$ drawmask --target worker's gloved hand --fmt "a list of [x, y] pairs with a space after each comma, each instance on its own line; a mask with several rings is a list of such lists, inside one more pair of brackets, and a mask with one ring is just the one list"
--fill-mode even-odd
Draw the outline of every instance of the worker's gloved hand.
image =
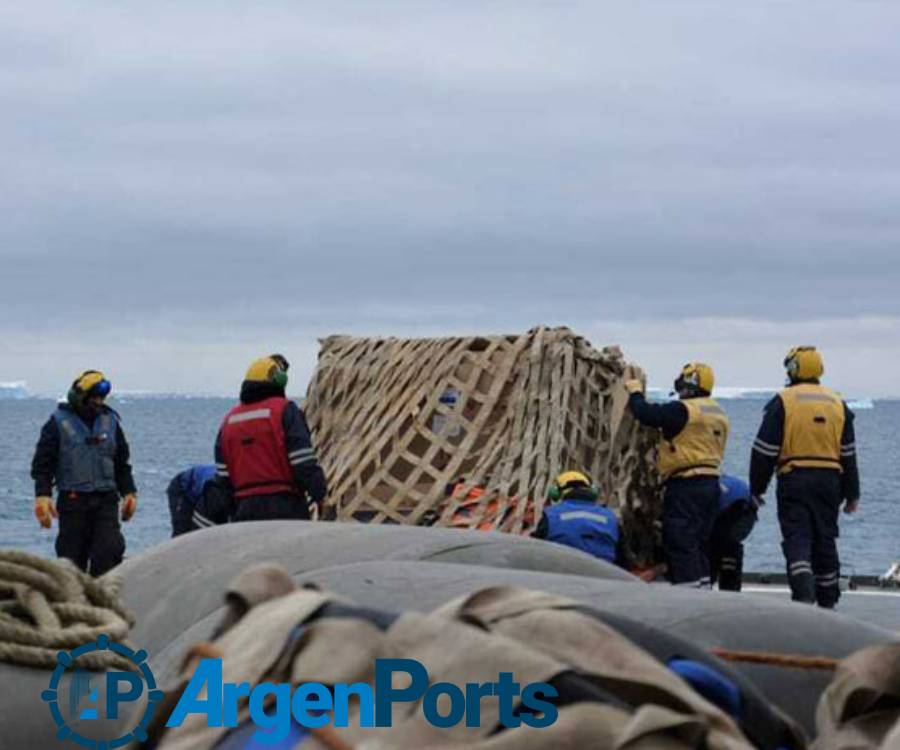
[[857, 512], [859, 505], [859, 498], [852, 500], [847, 500], [844, 505], [843, 512], [847, 514], [852, 514]]
[[629, 394], [642, 393], [644, 392], [644, 385], [640, 380], [636, 379], [630, 379], [625, 382], [625, 389]]
[[126, 522], [130, 520], [134, 514], [137, 508], [137, 497], [135, 493], [130, 493], [124, 496], [121, 510], [122, 520]]
[[51, 497], [47, 496], [40, 496], [35, 499], [34, 513], [41, 526], [49, 529], [52, 525], [52, 518], [58, 518], [58, 514], [53, 501]]
[[307, 508], [310, 520], [319, 520], [321, 513], [320, 502], [317, 502], [308, 495], [306, 495]]
[[749, 500], [749, 505], [754, 511], [758, 511], [765, 503], [765, 501], [762, 496], [758, 495], [752, 495]]

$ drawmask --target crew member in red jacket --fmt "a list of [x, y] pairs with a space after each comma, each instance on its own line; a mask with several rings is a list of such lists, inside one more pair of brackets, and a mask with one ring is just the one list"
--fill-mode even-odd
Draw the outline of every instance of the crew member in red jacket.
[[325, 476], [318, 462], [307, 423], [302, 410], [285, 396], [288, 362], [278, 354], [257, 360], [250, 365], [241, 388], [240, 403], [227, 414], [217, 436], [215, 454], [218, 477], [229, 481], [233, 488], [235, 503], [234, 521], [285, 519], [310, 519], [313, 508], [321, 504], [327, 493]]

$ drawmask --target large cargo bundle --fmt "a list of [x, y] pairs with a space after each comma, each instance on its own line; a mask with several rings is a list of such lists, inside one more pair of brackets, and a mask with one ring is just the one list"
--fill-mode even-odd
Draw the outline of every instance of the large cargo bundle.
[[586, 472], [598, 483], [601, 495], [624, 515], [634, 550], [647, 552], [652, 540], [652, 509], [657, 490], [651, 465], [654, 437], [638, 427], [626, 408], [625, 378], [642, 376], [639, 369], [626, 363], [618, 347], [595, 348], [568, 329], [538, 327], [523, 335], [419, 339], [332, 337], [322, 340], [317, 370], [310, 385], [306, 409], [331, 490], [328, 510], [339, 519], [416, 524], [435, 516], [440, 524], [526, 533], [540, 515], [550, 483], [559, 471], [576, 468]]

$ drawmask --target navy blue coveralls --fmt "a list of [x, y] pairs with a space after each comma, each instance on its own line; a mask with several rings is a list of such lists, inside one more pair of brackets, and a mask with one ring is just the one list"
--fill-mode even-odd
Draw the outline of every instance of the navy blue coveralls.
[[749, 535], [757, 520], [757, 511], [751, 501], [751, 495], [748, 483], [734, 476], [723, 475], [720, 480], [720, 490], [719, 511], [714, 524], [710, 542], [711, 583], [718, 586], [720, 590], [741, 591], [744, 551], [743, 542]]
[[[777, 494], [778, 518], [783, 537], [782, 546], [793, 600], [833, 609], [840, 596], [840, 565], [836, 543], [839, 534], [838, 519], [842, 500], [858, 501], [860, 490], [855, 444], [854, 415], [844, 403], [844, 421], [840, 450], [840, 470], [824, 468], [795, 468], [778, 476]], [[784, 440], [785, 409], [780, 396], [776, 396], [766, 405], [762, 422], [752, 449], [750, 467], [750, 487], [753, 495], [762, 497], [778, 464], [781, 447]]]
[[233, 510], [233, 499], [226, 483], [216, 477], [217, 471], [215, 464], [193, 466], [175, 476], [170, 483], [167, 490], [173, 533], [173, 537], [198, 529], [226, 523], [230, 520]]
[[58, 490], [57, 510], [59, 515], [59, 529], [55, 545], [57, 556], [71, 560], [81, 569], [97, 577], [116, 566], [124, 557], [125, 541], [119, 522], [119, 497], [136, 491], [130, 463], [130, 451], [117, 413], [106, 405], [78, 413], [69, 405], [62, 403], [43, 426], [34, 454], [31, 475], [35, 480], [35, 496], [52, 496], [54, 484]]
[[[715, 476], [693, 476], [684, 478], [674, 477], [665, 482], [662, 516], [662, 544], [668, 570], [667, 575], [672, 584], [705, 588], [710, 585], [709, 543], [720, 500], [719, 478]], [[632, 393], [629, 399], [629, 406], [636, 419], [645, 426], [660, 429], [664, 440], [671, 441], [683, 431], [689, 419], [687, 408], [680, 400], [658, 404], [648, 403], [642, 393]]]

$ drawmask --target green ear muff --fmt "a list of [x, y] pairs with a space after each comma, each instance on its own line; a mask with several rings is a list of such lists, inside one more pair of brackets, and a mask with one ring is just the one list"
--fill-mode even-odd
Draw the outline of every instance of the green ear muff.
[[288, 376], [286, 372], [281, 369], [277, 369], [272, 378], [272, 382], [279, 388], [286, 388], [288, 381]]
[[[551, 502], [557, 502], [562, 499], [562, 491], [558, 485], [554, 483], [548, 490], [547, 495], [547, 499]], [[589, 488], [595, 497], [599, 498], [599, 488], [597, 485], [591, 484]]]

